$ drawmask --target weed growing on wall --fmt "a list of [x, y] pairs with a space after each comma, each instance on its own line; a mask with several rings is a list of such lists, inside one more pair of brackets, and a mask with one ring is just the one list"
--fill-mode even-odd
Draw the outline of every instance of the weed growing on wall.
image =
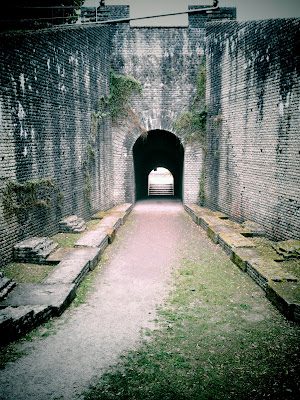
[[110, 75], [110, 94], [109, 101], [110, 109], [110, 113], [113, 123], [119, 117], [125, 117], [129, 116], [131, 112], [130, 101], [130, 97], [134, 91], [142, 94], [142, 84], [130, 76], [117, 75], [112, 69]]
[[20, 183], [15, 181], [8, 181], [6, 186], [3, 191], [2, 196], [3, 205], [6, 212], [12, 214], [12, 213], [17, 214], [27, 210], [36, 208], [37, 207], [49, 208], [51, 204], [51, 193], [55, 186], [54, 178], [42, 178], [44, 179], [29, 180], [24, 183]]
[[101, 96], [98, 101], [98, 107], [97, 111], [92, 111], [91, 118], [90, 132], [88, 140], [82, 165], [84, 171], [86, 183], [84, 190], [84, 195], [90, 211], [91, 211], [91, 195], [92, 189], [90, 173], [90, 169], [95, 162], [95, 156], [96, 152], [95, 148], [98, 135], [98, 128], [103, 118], [110, 116], [113, 123], [116, 123], [118, 118], [127, 117], [125, 118], [131, 117], [134, 125], [139, 127], [142, 132], [142, 136], [146, 135], [146, 131], [139, 123], [137, 114], [130, 105], [130, 96], [135, 92], [142, 94], [142, 84], [130, 76], [118, 75], [112, 69], [110, 72], [110, 92], [109, 96]]
[[183, 112], [175, 123], [175, 127], [177, 135], [181, 136], [183, 133], [184, 135], [185, 142], [199, 141], [203, 149], [205, 150], [206, 126], [207, 115], [205, 98], [206, 96], [206, 64], [204, 60], [197, 75], [196, 81], [197, 85], [197, 91], [191, 106], [191, 110]]

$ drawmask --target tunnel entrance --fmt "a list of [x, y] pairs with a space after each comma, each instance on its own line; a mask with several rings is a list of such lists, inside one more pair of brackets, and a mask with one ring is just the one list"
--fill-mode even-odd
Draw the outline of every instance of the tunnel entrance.
[[168, 131], [160, 130], [154, 130], [148, 132], [147, 138], [139, 137], [134, 145], [133, 150], [134, 167], [135, 173], [136, 200], [147, 198], [149, 196], [148, 187], [148, 177], [151, 171], [159, 167], [169, 170], [173, 177], [173, 196], [182, 199], [182, 181], [183, 171], [184, 149], [178, 137]]

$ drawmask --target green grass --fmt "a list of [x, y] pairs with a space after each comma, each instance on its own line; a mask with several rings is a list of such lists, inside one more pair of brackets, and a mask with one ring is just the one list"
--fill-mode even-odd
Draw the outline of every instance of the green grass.
[[143, 332], [140, 346], [137, 350], [124, 353], [117, 365], [111, 366], [104, 375], [98, 378], [98, 383], [91, 387], [84, 395], [86, 400], [138, 399], [147, 400], [163, 400], [254, 399], [295, 399], [299, 393], [298, 381], [299, 371], [299, 330], [294, 323], [286, 321], [266, 299], [260, 288], [254, 284], [250, 278], [231, 263], [222, 251], [207, 249], [201, 242], [199, 232], [194, 241], [187, 246], [176, 266], [172, 282], [172, 290], [164, 304], [157, 308], [157, 328], [153, 331], [148, 330]]
[[4, 275], [10, 278], [19, 283], [41, 283], [43, 280], [55, 267], [54, 265], [42, 265], [26, 263], [22, 263], [12, 262], [3, 268]]

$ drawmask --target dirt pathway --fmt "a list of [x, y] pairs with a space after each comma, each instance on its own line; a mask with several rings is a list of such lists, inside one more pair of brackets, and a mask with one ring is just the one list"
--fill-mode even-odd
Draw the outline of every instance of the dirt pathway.
[[89, 298], [88, 303], [76, 308], [72, 307], [56, 320], [57, 330], [55, 334], [45, 338], [36, 338], [33, 343], [20, 344], [20, 350], [25, 350], [29, 353], [13, 363], [9, 363], [4, 370], [0, 372], [0, 399], [7, 400], [35, 399], [39, 400], [62, 399], [73, 399], [88, 386], [92, 377], [104, 370], [106, 366], [116, 361], [120, 353], [135, 346], [141, 328], [152, 327], [156, 304], [160, 303], [168, 290], [166, 282], [170, 274], [170, 268], [178, 255], [177, 249], [180, 244], [180, 225], [183, 219], [178, 216], [184, 212], [181, 203], [176, 201], [170, 202], [154, 200], [137, 203], [128, 221], [118, 232], [118, 239], [105, 254], [109, 259], [97, 278], [97, 289]]

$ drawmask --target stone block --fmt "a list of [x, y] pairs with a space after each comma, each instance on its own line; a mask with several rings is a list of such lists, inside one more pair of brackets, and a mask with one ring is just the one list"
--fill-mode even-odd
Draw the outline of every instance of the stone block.
[[287, 318], [295, 321], [300, 323], [300, 286], [298, 282], [270, 282], [267, 287], [266, 296]]
[[44, 264], [48, 256], [57, 248], [58, 244], [53, 242], [53, 241], [46, 237], [33, 237], [20, 242], [14, 246], [14, 257], [15, 261], [31, 263]]
[[4, 276], [4, 275], [1, 271], [0, 273], [0, 301], [2, 301], [11, 291], [16, 285], [16, 282], [12, 279]]
[[278, 242], [272, 246], [275, 249], [277, 253], [285, 258], [300, 258], [300, 240], [295, 240], [289, 239], [291, 240], [282, 241]]
[[16, 307], [8, 306], [0, 309], [0, 329], [1, 333], [0, 340], [0, 345], [5, 345], [9, 343], [28, 332], [42, 323], [51, 318], [52, 314], [52, 308], [48, 305], [40, 305], [36, 306], [28, 305], [23, 305]]
[[208, 226], [216, 226], [220, 225], [220, 220], [216, 217], [209, 215], [200, 215], [196, 213], [196, 215], [198, 218], [198, 225], [200, 225], [207, 233]]
[[79, 233], [84, 232], [86, 229], [86, 224], [84, 220], [75, 215], [72, 215], [59, 222], [59, 228], [60, 232]]
[[117, 231], [121, 224], [121, 218], [117, 215], [112, 214], [103, 218], [98, 225], [97, 228], [106, 227], [114, 227]]
[[77, 241], [74, 246], [77, 247], [98, 247], [101, 251], [102, 252], [104, 251], [108, 244], [108, 236], [105, 232], [105, 229], [102, 227], [94, 230], [92, 230], [86, 233], [79, 239]]
[[255, 260], [259, 258], [261, 256], [255, 248], [232, 248], [232, 260], [242, 271], [246, 271], [247, 269], [247, 262], [251, 263], [251, 260]]
[[283, 269], [274, 261], [270, 259], [266, 259], [262, 257], [254, 258], [247, 261], [247, 272], [266, 292], [268, 283], [273, 282], [297, 282], [297, 278]]
[[60, 315], [71, 302], [76, 294], [76, 288], [74, 284], [55, 284], [50, 285], [40, 284], [19, 284], [14, 291], [10, 294], [8, 298], [1, 303], [1, 307], [6, 307], [35, 306], [47, 306], [51, 308], [53, 316]]
[[234, 231], [230, 228], [223, 224], [221, 225], [208, 225], [207, 228], [207, 234], [214, 243], [218, 244], [219, 240], [219, 234], [222, 233], [226, 232], [229, 233], [233, 233]]
[[123, 203], [118, 205], [114, 207], [113, 207], [111, 211], [114, 212], [122, 212], [120, 213], [126, 212], [124, 213], [128, 216], [132, 210], [133, 206], [133, 204], [131, 203]]
[[255, 246], [253, 242], [241, 235], [240, 233], [232, 231], [227, 231], [229, 232], [220, 232], [218, 241], [221, 247], [225, 250], [228, 255], [232, 258], [232, 249], [234, 248], [238, 248], [242, 247], [246, 248], [250, 248]]
[[241, 226], [243, 229], [243, 235], [247, 237], [264, 237], [266, 233], [265, 229], [260, 225], [254, 222], [250, 221], [245, 221]]
[[45, 280], [43, 282], [44, 285], [51, 284], [75, 284], [76, 288], [78, 287], [81, 282], [90, 270], [89, 265], [89, 261], [87, 260], [77, 259], [79, 260], [69, 260], [61, 261]]
[[89, 267], [92, 271], [96, 266], [101, 257], [102, 251], [100, 248], [64, 248], [60, 248], [50, 256], [47, 260], [50, 263], [58, 263], [64, 260], [85, 260], [89, 261]]

